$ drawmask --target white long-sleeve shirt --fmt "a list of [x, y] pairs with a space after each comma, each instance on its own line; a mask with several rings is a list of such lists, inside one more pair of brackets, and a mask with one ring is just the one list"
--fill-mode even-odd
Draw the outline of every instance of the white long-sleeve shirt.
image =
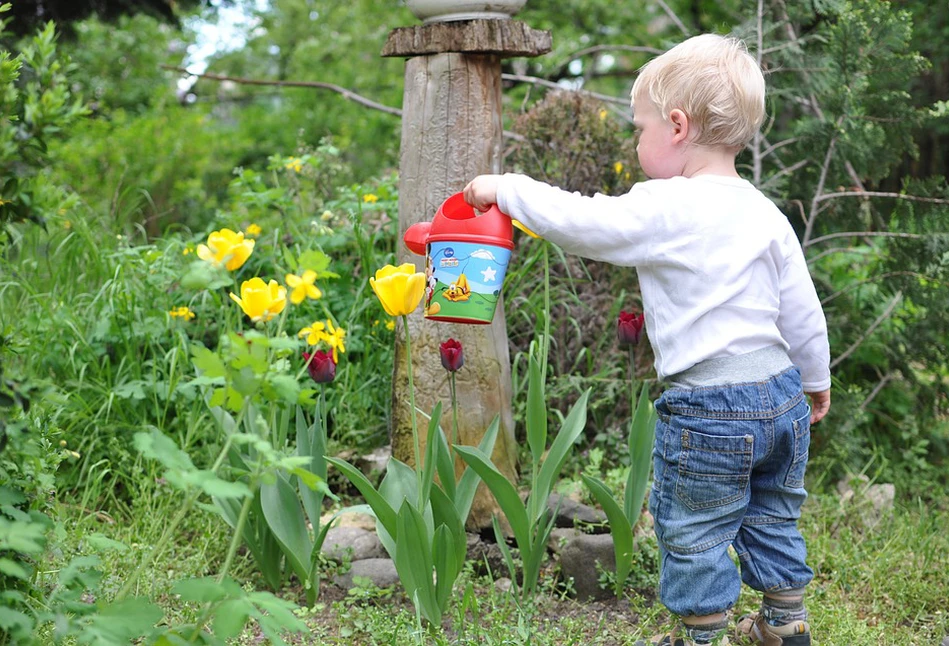
[[829, 348], [825, 318], [798, 239], [787, 219], [771, 201], [746, 180], [723, 176], [678, 177], [637, 183], [625, 196], [587, 196], [571, 193], [519, 174], [504, 174], [499, 181], [497, 199], [500, 210], [569, 253], [622, 266], [635, 267], [638, 272], [649, 339], [655, 353], [655, 368], [661, 380], [706, 360], [739, 355], [777, 345], [785, 347], [792, 362], [800, 368], [805, 392], [817, 392], [830, 388]]

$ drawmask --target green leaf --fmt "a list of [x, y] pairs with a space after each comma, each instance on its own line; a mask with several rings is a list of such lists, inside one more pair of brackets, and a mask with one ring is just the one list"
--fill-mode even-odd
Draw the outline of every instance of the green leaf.
[[581, 474], [582, 479], [603, 509], [608, 519], [613, 540], [616, 563], [616, 573], [615, 594], [619, 597], [631, 569], [633, 542], [632, 524], [629, 518], [617, 502], [609, 488], [600, 479]]
[[276, 375], [270, 378], [270, 382], [280, 400], [292, 404], [296, 404], [298, 399], [301, 388], [299, 382], [293, 377], [289, 375]]
[[435, 531], [432, 553], [436, 579], [435, 590], [436, 602], [442, 614], [447, 608], [453, 587], [461, 568], [454, 547], [454, 537], [446, 525], [439, 525]]
[[587, 389], [573, 406], [552, 444], [531, 491], [529, 502], [532, 506], [531, 515], [531, 522], [536, 522], [546, 509], [549, 495], [567, 457], [586, 424], [586, 408], [591, 389]]
[[30, 572], [20, 563], [7, 558], [0, 558], [0, 574], [13, 577], [27, 582], [30, 578]]
[[[477, 472], [470, 467], [466, 467], [457, 485], [454, 499], [456, 508], [463, 523], [467, 522], [468, 515], [481, 479]], [[485, 455], [492, 455], [499, 429], [500, 421], [500, 416], [496, 415], [479, 444], [478, 449]]]
[[525, 508], [514, 485], [497, 469], [488, 456], [476, 448], [463, 446], [456, 446], [456, 451], [462, 458], [481, 478], [492, 492], [511, 527], [518, 545], [522, 550], [530, 548], [530, 526]]
[[296, 491], [283, 474], [277, 473], [275, 484], [263, 484], [260, 488], [260, 502], [268, 525], [281, 545], [288, 562], [301, 581], [306, 583], [310, 571], [309, 562], [312, 546], [300, 501]]
[[546, 449], [547, 433], [547, 412], [545, 396], [545, 392], [540, 361], [534, 352], [535, 346], [532, 344], [529, 362], [529, 374], [528, 399], [526, 421], [528, 446], [530, 448], [533, 464], [538, 465]]
[[33, 619], [27, 615], [4, 605], [0, 605], [0, 632], [11, 636], [14, 640], [21, 639], [26, 643], [33, 629]]
[[230, 498], [244, 498], [252, 494], [249, 488], [244, 482], [233, 482], [222, 479], [209, 470], [203, 470], [192, 473], [186, 480], [199, 487], [210, 496], [223, 499]]
[[648, 396], [648, 386], [643, 383], [637, 406], [630, 424], [629, 438], [630, 468], [626, 484], [624, 504], [624, 512], [631, 526], [635, 526], [640, 515], [648, 484], [651, 466], [651, 456], [655, 438], [655, 429], [656, 417], [654, 408]]
[[223, 640], [236, 638], [241, 632], [246, 624], [253, 607], [246, 599], [241, 598], [237, 599], [231, 599], [223, 602], [214, 609], [213, 627], [215, 636]]
[[[325, 485], [327, 474], [326, 460], [324, 456], [326, 449], [326, 440], [323, 433], [322, 422], [323, 411], [317, 409], [317, 420], [312, 424], [307, 426], [303, 411], [298, 405], [295, 416], [297, 456], [309, 458], [310, 462], [307, 466], [309, 472], [322, 479]], [[309, 520], [315, 531], [319, 530], [324, 494], [321, 489], [300, 488], [300, 496]]]
[[[434, 476], [437, 459], [437, 452], [439, 444], [435, 438], [436, 434], [441, 436], [441, 431], [439, 427], [442, 405], [439, 401], [434, 408], [428, 426], [426, 438], [426, 447], [423, 466], [421, 464], [422, 472], [422, 490], [420, 500], [423, 509], [429, 498]], [[415, 468], [419, 468], [418, 464]]]
[[85, 631], [85, 640], [92, 638], [92, 643], [105, 644], [125, 645], [151, 632], [156, 624], [163, 616], [162, 610], [147, 600], [132, 598], [117, 602], [99, 605], [96, 613], [91, 616]]
[[202, 345], [194, 344], [191, 349], [192, 355], [192, 362], [197, 369], [201, 372], [202, 376], [213, 378], [226, 376], [226, 368], [220, 356]]
[[134, 446], [144, 457], [156, 460], [169, 470], [188, 471], [193, 471], [195, 468], [188, 454], [181, 450], [173, 440], [162, 433], [157, 429], [153, 429], [150, 433], [142, 432], [136, 433], [134, 437]]
[[459, 564], [463, 563], [467, 552], [467, 540], [465, 532], [464, 520], [459, 515], [456, 508], [451, 500], [441, 488], [436, 486], [432, 489], [431, 505], [433, 520], [433, 526], [445, 525], [451, 532], [453, 539], [452, 546]]
[[96, 532], [85, 537], [90, 546], [97, 551], [108, 551], [113, 550], [122, 553], [128, 552], [130, 548], [125, 544], [107, 537], [100, 533]]
[[350, 481], [357, 489], [372, 509], [377, 519], [389, 534], [394, 536], [396, 532], [396, 513], [383, 496], [379, 494], [362, 472], [345, 461], [337, 458], [326, 457], [327, 462], [337, 467]]
[[502, 554], [503, 559], [508, 569], [511, 581], [516, 588], [518, 578], [516, 568], [511, 552], [507, 544], [506, 538], [501, 530], [497, 515], [492, 516], [492, 524], [494, 531], [497, 544]]
[[[437, 451], [435, 453], [435, 466], [441, 486], [451, 499], [455, 499], [456, 486], [454, 466], [452, 458], [452, 453], [444, 432], [440, 430], [434, 434], [434, 441], [438, 443]], [[432, 442], [431, 434], [428, 442]]]
[[432, 536], [426, 529], [425, 521], [420, 512], [406, 499], [400, 508], [397, 521], [396, 552], [395, 564], [407, 593], [425, 618], [435, 626], [440, 626], [442, 615], [436, 596], [433, 578]]
[[226, 578], [219, 583], [215, 577], [203, 577], [199, 578], [178, 580], [172, 587], [173, 592], [179, 595], [183, 601], [203, 603], [214, 603], [229, 598], [238, 597], [243, 594], [241, 587], [232, 579]]
[[299, 268], [302, 270], [311, 270], [317, 273], [318, 277], [329, 267], [331, 260], [326, 254], [318, 250], [312, 249], [302, 253], [299, 257]]

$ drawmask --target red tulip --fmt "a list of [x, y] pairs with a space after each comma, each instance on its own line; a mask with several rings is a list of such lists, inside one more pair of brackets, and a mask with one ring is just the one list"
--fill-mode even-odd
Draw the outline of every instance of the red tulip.
[[444, 368], [450, 372], [455, 372], [461, 368], [464, 364], [464, 357], [462, 345], [459, 341], [450, 338], [439, 346], [441, 362]]
[[336, 370], [336, 364], [333, 358], [332, 351], [324, 351], [320, 350], [312, 353], [303, 352], [303, 358], [307, 363], [307, 367], [310, 377], [317, 383], [328, 383], [334, 381]]
[[617, 327], [617, 334], [620, 347], [625, 347], [638, 344], [641, 338], [645, 323], [645, 319], [644, 314], [635, 314], [631, 312], [621, 311], [619, 315]]

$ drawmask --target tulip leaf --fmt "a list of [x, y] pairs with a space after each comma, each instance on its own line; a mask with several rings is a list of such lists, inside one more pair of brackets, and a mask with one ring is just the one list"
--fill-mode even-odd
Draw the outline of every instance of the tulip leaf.
[[456, 451], [469, 466], [474, 469], [492, 492], [511, 527], [518, 545], [523, 549], [529, 547], [530, 528], [526, 510], [514, 486], [497, 468], [486, 455], [477, 448], [464, 446], [456, 446]]
[[362, 472], [344, 460], [327, 456], [326, 461], [340, 470], [357, 489], [372, 509], [378, 521], [389, 534], [394, 536], [396, 532], [396, 513], [388, 502], [373, 486]]
[[431, 417], [429, 421], [426, 439], [426, 446], [423, 465], [416, 465], [416, 469], [421, 468], [422, 472], [422, 490], [420, 499], [423, 505], [427, 502], [429, 498], [435, 471], [439, 446], [435, 436], [442, 434], [439, 425], [442, 407], [441, 402], [438, 402], [433, 409]]
[[531, 594], [536, 587], [542, 563], [546, 557], [546, 550], [550, 535], [557, 518], [545, 507], [537, 522], [532, 528], [533, 534], [531, 543], [527, 549], [519, 545], [523, 567], [523, 590], [525, 594]]
[[433, 578], [432, 534], [426, 530], [426, 524], [420, 512], [406, 499], [400, 507], [397, 519], [396, 554], [395, 564], [407, 593], [421, 613], [428, 621], [437, 626], [441, 626], [441, 612], [437, 602]]
[[[438, 443], [435, 462], [437, 474], [442, 487], [450, 499], [454, 500], [456, 495], [456, 488], [455, 473], [451, 450], [449, 446], [444, 432], [440, 429], [434, 436], [434, 441]], [[430, 437], [429, 442], [433, 441]]]
[[546, 507], [546, 502], [557, 477], [560, 472], [570, 450], [585, 427], [587, 402], [591, 389], [587, 389], [570, 410], [551, 446], [549, 451], [531, 491], [531, 498], [539, 501], [532, 510], [531, 522], [537, 522]]
[[651, 465], [651, 456], [654, 443], [656, 418], [653, 406], [648, 396], [648, 386], [644, 383], [641, 389], [636, 409], [630, 424], [629, 436], [630, 470], [627, 479], [625, 492], [624, 511], [631, 526], [635, 526], [640, 515], [647, 488]]
[[[469, 466], [467, 466], [458, 482], [454, 499], [456, 508], [463, 523], [466, 523], [480, 479], [478, 473]], [[497, 415], [489, 426], [478, 447], [481, 452], [488, 456], [492, 455], [500, 424], [500, 416]]]
[[494, 531], [497, 545], [502, 554], [503, 559], [508, 569], [511, 580], [515, 586], [518, 579], [515, 564], [506, 538], [501, 530], [497, 515], [492, 516], [492, 524]]
[[581, 474], [582, 479], [604, 511], [608, 519], [613, 540], [616, 566], [615, 594], [620, 596], [631, 568], [633, 544], [632, 522], [617, 502], [609, 488], [603, 482], [596, 478]]
[[436, 601], [441, 613], [446, 609], [458, 574], [460, 570], [460, 563], [454, 548], [454, 539], [453, 532], [445, 525], [439, 525], [435, 531], [432, 552], [436, 578], [435, 589]]
[[[323, 411], [318, 408], [315, 422], [307, 426], [303, 411], [298, 405], [295, 417], [297, 456], [309, 458], [308, 471], [326, 482], [327, 476], [327, 467], [325, 458], [326, 444], [322, 426], [322, 419]], [[324, 492], [318, 489], [311, 489], [307, 487], [300, 487], [300, 494], [307, 516], [315, 531], [319, 528], [324, 496]]]
[[309, 575], [309, 559], [312, 549], [312, 545], [299, 499], [296, 490], [282, 473], [277, 473], [275, 484], [262, 484], [260, 488], [260, 502], [267, 524], [280, 544], [288, 562], [301, 581], [306, 583]]
[[463, 564], [467, 551], [467, 540], [465, 532], [464, 521], [460, 517], [452, 501], [440, 487], [436, 486], [432, 488], [431, 503], [433, 518], [433, 525], [437, 527], [443, 525], [447, 527], [453, 536], [453, 542], [452, 547], [459, 562]]
[[541, 365], [533, 346], [529, 361], [529, 373], [528, 398], [526, 418], [527, 438], [532, 457], [532, 461], [535, 465], [539, 464], [546, 447], [547, 435], [547, 413], [545, 395], [545, 386], [542, 375]]

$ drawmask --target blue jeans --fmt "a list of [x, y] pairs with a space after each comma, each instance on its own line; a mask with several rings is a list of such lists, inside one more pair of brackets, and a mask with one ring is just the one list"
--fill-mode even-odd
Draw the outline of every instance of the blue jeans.
[[[792, 367], [766, 381], [689, 389], [671, 388], [655, 402], [658, 416], [654, 454], [654, 483], [649, 500], [661, 553], [660, 599], [667, 608], [680, 616], [717, 614], [731, 608], [739, 596], [741, 580], [762, 593], [802, 588], [813, 578], [813, 571], [805, 564], [806, 546], [796, 524], [805, 497], [804, 478], [810, 437], [809, 406], [803, 393], [798, 368]], [[739, 557], [741, 577], [726, 549], [732, 544]]]

